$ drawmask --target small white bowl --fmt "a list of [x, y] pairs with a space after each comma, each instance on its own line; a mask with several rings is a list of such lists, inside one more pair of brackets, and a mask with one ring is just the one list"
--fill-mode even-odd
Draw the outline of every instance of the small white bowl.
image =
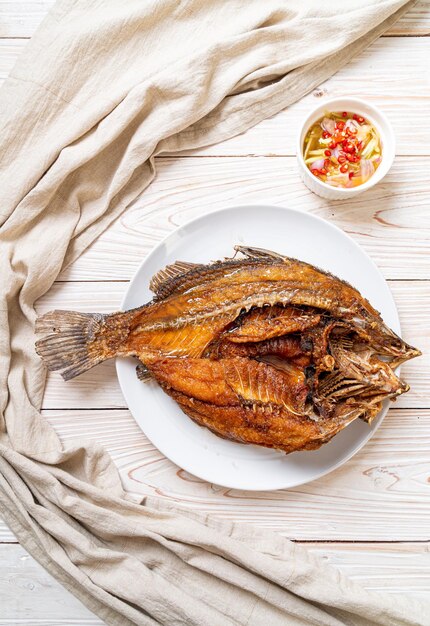
[[[351, 97], [343, 97], [325, 100], [311, 111], [304, 121], [298, 134], [296, 150], [300, 174], [303, 181], [310, 190], [320, 196], [332, 200], [341, 200], [357, 195], [369, 189], [379, 182], [387, 173], [391, 167], [395, 154], [395, 140], [393, 130], [389, 121], [381, 111], [363, 100]], [[303, 154], [304, 139], [309, 129], [326, 112], [346, 111], [358, 114], [366, 118], [374, 125], [380, 136], [381, 142], [381, 162], [375, 173], [363, 184], [356, 187], [348, 188], [333, 187], [322, 181], [310, 172], [304, 161]]]

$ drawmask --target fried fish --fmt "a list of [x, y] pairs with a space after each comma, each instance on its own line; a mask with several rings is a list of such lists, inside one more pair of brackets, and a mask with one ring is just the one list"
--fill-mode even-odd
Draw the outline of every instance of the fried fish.
[[107, 359], [119, 356], [135, 356], [140, 362], [136, 373], [143, 380], [152, 376], [192, 419], [220, 436], [243, 443], [251, 443], [288, 452], [319, 447], [352, 421], [360, 417], [369, 422], [378, 414], [385, 399], [393, 399], [410, 388], [393, 371], [399, 364], [421, 354], [386, 326], [380, 315], [360, 293], [349, 284], [311, 265], [276, 253], [255, 248], [235, 246], [241, 257], [215, 262], [207, 265], [178, 262], [160, 271], [151, 281], [150, 286], [155, 295], [152, 301], [136, 309], [107, 315], [59, 311], [48, 312], [37, 320], [35, 331], [46, 335], [36, 343], [36, 348], [49, 370], [60, 370], [64, 379], [68, 380]]

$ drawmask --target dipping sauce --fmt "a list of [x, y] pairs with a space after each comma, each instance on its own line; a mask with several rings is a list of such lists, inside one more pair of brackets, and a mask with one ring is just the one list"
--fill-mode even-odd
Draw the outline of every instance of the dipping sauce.
[[382, 156], [382, 149], [379, 134], [375, 127], [364, 117], [355, 113], [345, 111], [343, 112], [328, 112], [311, 126], [304, 139], [303, 154], [305, 164], [312, 173], [323, 182], [334, 187], [350, 188], [358, 186], [370, 179], [380, 165]]

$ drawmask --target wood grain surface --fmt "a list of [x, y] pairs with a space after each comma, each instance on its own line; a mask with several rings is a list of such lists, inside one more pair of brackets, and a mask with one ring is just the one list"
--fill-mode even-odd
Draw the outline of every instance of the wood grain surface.
[[84, 607], [72, 594], [65, 592], [64, 588], [18, 545], [0, 545], [0, 560], [2, 573], [0, 575], [0, 626], [11, 626], [24, 624], [34, 626], [97, 626], [105, 624]]
[[[404, 337], [421, 348], [425, 355], [404, 367], [403, 374], [413, 388], [392, 407], [379, 430], [361, 452], [339, 469], [324, 478], [296, 489], [253, 493], [227, 489], [196, 479], [165, 459], [137, 427], [121, 396], [112, 361], [103, 365], [66, 384], [58, 375], [49, 375], [43, 406], [45, 415], [66, 444], [74, 438], [94, 439], [109, 449], [128, 491], [141, 495], [151, 494], [227, 519], [256, 524], [298, 541], [370, 589], [428, 597], [430, 590], [430, 253], [430, 189], [428, 172], [430, 165], [430, 38], [430, 0], [421, 1], [380, 39], [301, 101], [237, 137], [217, 145], [177, 155], [165, 155], [156, 159], [157, 177], [153, 184], [99, 240], [73, 265], [65, 270], [49, 293], [37, 304], [40, 312], [54, 307], [104, 311], [117, 309], [130, 278], [149, 250], [173, 229], [198, 215], [234, 204], [265, 203], [293, 207], [326, 218], [350, 234], [376, 262], [389, 282], [399, 309]], [[381, 185], [349, 202], [330, 203], [308, 192], [298, 177], [295, 160], [295, 135], [299, 122], [312, 106], [323, 99], [344, 94], [364, 97], [384, 110], [392, 123], [397, 141], [397, 156], [393, 168]], [[101, 623], [24, 552], [6, 526], [0, 522], [0, 626], [97, 626]], [[0, 84], [4, 81], [27, 41], [54, 2], [50, 0], [0, 0]]]
[[258, 525], [275, 530], [292, 539], [312, 541], [427, 541], [430, 535], [430, 501], [428, 497], [430, 477], [430, 410], [399, 409], [392, 407], [379, 429], [365, 447], [341, 468], [314, 482], [292, 489], [273, 492], [248, 492], [229, 489], [203, 481], [187, 473], [163, 457], [141, 432], [126, 409], [72, 410], [45, 410], [45, 415], [66, 443], [72, 439], [84, 436], [106, 446], [119, 468], [125, 487], [134, 494], [155, 495], [173, 500], [184, 506], [211, 513], [219, 517]]
[[238, 157], [158, 158], [156, 164], [158, 176], [142, 196], [134, 202], [119, 220], [107, 231], [72, 265], [58, 279], [68, 281], [85, 280], [129, 280], [148, 251], [176, 227], [206, 212], [234, 205], [260, 203], [280, 205], [306, 211], [329, 220], [350, 234], [373, 258], [388, 279], [428, 279], [430, 272], [430, 226], [428, 173], [430, 169], [430, 157], [398, 157], [386, 178], [371, 190], [348, 201], [330, 202], [310, 193], [298, 176], [295, 157]]

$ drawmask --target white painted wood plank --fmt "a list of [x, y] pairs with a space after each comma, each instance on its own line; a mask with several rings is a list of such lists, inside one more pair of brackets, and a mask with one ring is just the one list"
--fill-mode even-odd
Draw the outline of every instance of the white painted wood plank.
[[[0, 572], [0, 596], [1, 606], [0, 625], [9, 626], [25, 625], [30, 626], [97, 626], [105, 623], [91, 613], [71, 594], [67, 591], [19, 546], [0, 546], [0, 558], [2, 565]], [[339, 544], [306, 545], [311, 551], [335, 566], [368, 589], [396, 594], [402, 592], [412, 597], [426, 597], [429, 591], [430, 553], [426, 544]]]
[[401, 544], [345, 544], [306, 544], [306, 548], [336, 567], [369, 590], [392, 593], [407, 593], [414, 597], [421, 597], [428, 600], [430, 592], [430, 543], [413, 544], [409, 543]]
[[31, 557], [18, 545], [0, 545], [0, 626], [16, 626], [20, 625], [33, 626], [98, 626], [105, 623], [90, 612], [83, 604], [67, 591]]
[[0, 544], [5, 543], [11, 543], [16, 541], [14, 535], [11, 531], [6, 525], [0, 517]]
[[0, 37], [5, 38], [26, 38], [31, 37], [36, 29], [51, 7], [55, 2], [55, 0], [0, 0]]
[[430, 188], [428, 184], [430, 158], [398, 158], [384, 181], [365, 193], [347, 201], [330, 202], [309, 192], [300, 179], [294, 158], [275, 158], [261, 157], [251, 158], [227, 157], [223, 158], [178, 158], [157, 160], [158, 177], [134, 204], [73, 264], [60, 276], [60, 280], [129, 280], [152, 247], [179, 225], [207, 212], [239, 204], [274, 204], [303, 210], [324, 218], [342, 228], [365, 249], [378, 265], [387, 278], [396, 279], [400, 278], [427, 279], [430, 275], [430, 212]]
[[[119, 469], [125, 488], [133, 494], [158, 496], [187, 507], [226, 519], [254, 524], [278, 532], [295, 540], [408, 541], [426, 541], [430, 535], [430, 410], [413, 411], [393, 408], [380, 428], [362, 450], [342, 467], [323, 478], [298, 488], [273, 492], [247, 492], [229, 489], [205, 482], [183, 471], [164, 457], [147, 439], [137, 426], [128, 410], [44, 411], [45, 416], [56, 430], [65, 444], [76, 439], [96, 441], [108, 450]], [[9, 532], [9, 541], [14, 539]]]
[[[54, 3], [54, 0], [1, 0], [0, 5], [0, 37], [31, 37], [43, 18]], [[416, 5], [385, 33], [386, 36], [398, 35], [405, 36], [422, 36], [430, 33], [429, 0], [420, 0]]]
[[430, 410], [413, 410], [392, 408], [378, 431], [359, 453], [339, 469], [316, 481], [293, 489], [274, 492], [249, 492], [229, 489], [202, 481], [182, 470], [168, 460], [146, 439], [127, 410], [45, 411], [45, 415], [65, 443], [77, 438], [93, 439], [107, 448], [119, 469], [125, 488], [134, 494], [159, 496], [184, 506], [230, 520], [255, 524], [281, 533], [289, 538], [298, 540], [405, 541], [426, 541], [430, 535]]
[[[394, 281], [390, 283], [400, 314], [404, 339], [421, 349], [425, 355], [406, 364], [401, 373], [411, 384], [411, 390], [399, 398], [396, 407], [426, 408], [430, 406], [430, 337], [428, 330], [430, 323], [430, 311], [428, 305], [430, 298], [430, 281]], [[113, 360], [100, 365], [70, 381], [64, 382], [59, 374], [54, 372], [49, 375], [43, 404], [44, 408], [122, 408], [125, 404], [116, 377]], [[67, 283], [56, 283], [47, 295], [40, 299], [37, 309], [40, 313], [59, 308], [75, 310], [107, 312], [117, 310], [126, 287], [125, 283]]]
[[430, 35], [430, 0], [421, 0], [396, 23], [386, 33], [387, 36], [397, 35], [406, 36], [423, 36]]
[[[264, 121], [244, 134], [222, 143], [189, 153], [191, 155], [294, 155], [297, 128], [309, 109], [324, 98], [347, 94], [365, 98], [382, 108], [392, 121], [397, 141], [397, 153], [403, 155], [430, 154], [430, 129], [428, 123], [429, 104], [428, 95], [430, 80], [428, 38], [386, 38], [377, 40], [357, 57], [353, 59], [332, 78], [306, 97], [274, 117]], [[26, 44], [26, 40], [0, 39], [0, 82], [8, 75], [19, 53]]]
[[[308, 485], [286, 491], [250, 493], [232, 490], [209, 484], [183, 471], [164, 457], [147, 439], [138, 427], [128, 410], [78, 410], [44, 411], [45, 416], [55, 429], [65, 444], [75, 439], [96, 441], [108, 450], [120, 471], [125, 489], [134, 494], [159, 496], [189, 507], [227, 519], [251, 523], [277, 531], [291, 538], [309, 540], [359, 540], [363, 541], [426, 540], [430, 535], [430, 464], [429, 460], [430, 436], [430, 410], [401, 410], [393, 407], [378, 431], [364, 449], [340, 469], [327, 476]], [[13, 534], [0, 523], [0, 541], [14, 541]]]
[[312, 108], [326, 99], [348, 95], [365, 99], [384, 111], [392, 123], [396, 139], [396, 153], [404, 155], [429, 154], [430, 129], [428, 128], [430, 72], [428, 60], [429, 52], [428, 38], [380, 38], [349, 62], [332, 77], [309, 94], [274, 117], [259, 124], [245, 133], [226, 142], [191, 152], [188, 154], [201, 155], [254, 155], [258, 154], [283, 155], [291, 155], [296, 153], [296, 137], [302, 121]]

